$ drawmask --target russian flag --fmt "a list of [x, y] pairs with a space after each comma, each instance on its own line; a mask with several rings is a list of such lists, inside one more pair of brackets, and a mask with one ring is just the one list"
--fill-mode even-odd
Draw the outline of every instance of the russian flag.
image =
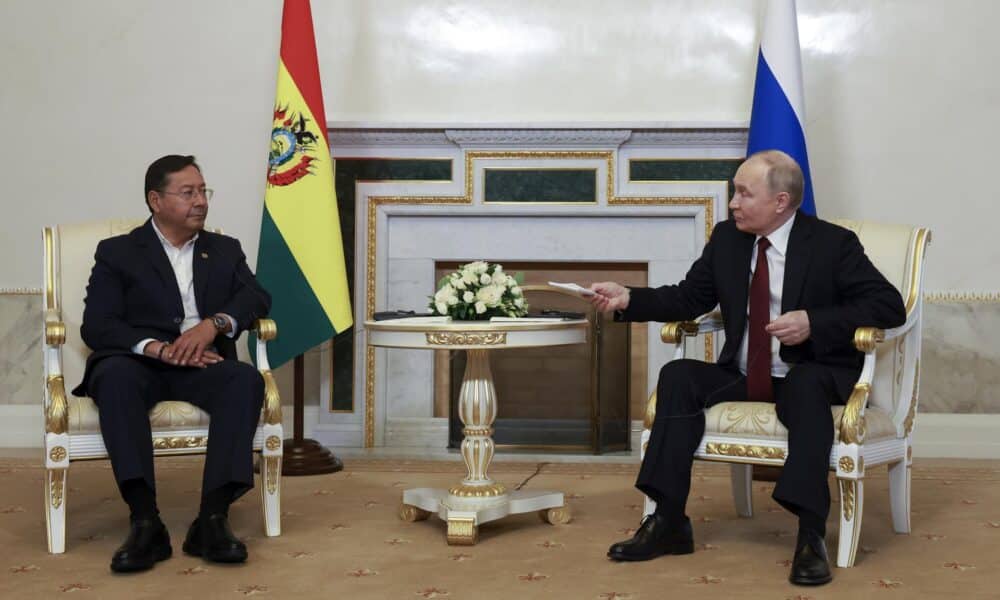
[[747, 151], [747, 156], [759, 151], [773, 149], [782, 150], [794, 158], [802, 169], [805, 181], [801, 211], [811, 215], [816, 213], [804, 130], [805, 110], [795, 0], [768, 0], [765, 12], [760, 44]]

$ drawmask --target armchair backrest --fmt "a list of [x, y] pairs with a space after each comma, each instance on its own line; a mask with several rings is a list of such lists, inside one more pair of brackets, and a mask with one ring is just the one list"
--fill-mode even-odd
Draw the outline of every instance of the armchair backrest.
[[90, 351], [81, 338], [80, 330], [88, 281], [93, 266], [96, 247], [101, 240], [126, 233], [143, 224], [146, 219], [114, 219], [93, 222], [59, 225], [43, 229], [44, 256], [43, 277], [44, 286], [43, 311], [55, 310], [64, 324], [66, 338], [62, 350], [62, 373], [68, 389], [76, 386], [81, 380]]
[[899, 435], [908, 435], [917, 406], [922, 325], [923, 268], [925, 247], [930, 240], [930, 231], [925, 228], [838, 219], [831, 219], [832, 222], [851, 230], [857, 234], [869, 258], [885, 277], [900, 291], [905, 304], [908, 323], [912, 321], [913, 326], [906, 335], [888, 343], [880, 344], [877, 352], [876, 367], [869, 403], [886, 411], [893, 419]]
[[128, 232], [142, 224], [144, 220], [106, 220], [102, 221], [48, 227], [43, 230], [44, 250], [44, 284], [43, 311], [55, 310], [66, 327], [66, 340], [62, 348], [62, 372], [67, 388], [75, 387], [81, 380], [89, 350], [82, 340], [80, 333], [87, 284], [94, 262], [95, 251], [98, 243], [103, 239]]

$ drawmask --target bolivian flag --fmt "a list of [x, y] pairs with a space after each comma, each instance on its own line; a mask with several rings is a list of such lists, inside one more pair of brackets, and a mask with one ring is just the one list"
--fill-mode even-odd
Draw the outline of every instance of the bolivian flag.
[[352, 326], [352, 315], [334, 183], [333, 166], [326, 134], [326, 124], [309, 0], [284, 0], [279, 67], [257, 268], [257, 278], [273, 297], [272, 308], [269, 316], [277, 322], [279, 336], [268, 345], [268, 356], [272, 369]]

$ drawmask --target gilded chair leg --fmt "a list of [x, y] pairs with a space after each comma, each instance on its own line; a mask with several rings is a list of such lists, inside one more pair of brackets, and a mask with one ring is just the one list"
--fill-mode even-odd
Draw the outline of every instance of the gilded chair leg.
[[736, 511], [739, 516], [745, 518], [753, 517], [752, 489], [753, 473], [753, 465], [745, 464], [731, 464], [731, 480], [732, 490]]
[[857, 549], [859, 542], [863, 512], [863, 495], [864, 483], [862, 479], [854, 479], [838, 478], [840, 493], [840, 524], [837, 563], [838, 567], [846, 568], [854, 565]]
[[266, 535], [270, 537], [279, 536], [281, 532], [281, 512], [280, 505], [282, 454], [261, 455], [261, 484], [262, 504], [264, 515]]
[[43, 483], [44, 487], [44, 496], [46, 507], [46, 522], [48, 551], [53, 554], [60, 554], [65, 552], [65, 516], [67, 487], [66, 486], [66, 468], [52, 468], [47, 470]]
[[910, 533], [911, 529], [910, 516], [911, 488], [911, 467], [907, 460], [903, 459], [896, 463], [889, 466], [889, 491], [893, 528], [896, 533], [905, 534]]

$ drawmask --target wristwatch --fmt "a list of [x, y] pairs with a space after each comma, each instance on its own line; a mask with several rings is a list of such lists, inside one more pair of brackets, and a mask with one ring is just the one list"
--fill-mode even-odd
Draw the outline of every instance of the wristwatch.
[[213, 324], [217, 331], [221, 333], [225, 331], [229, 328], [230, 324], [229, 320], [224, 316], [217, 314], [210, 317]]

